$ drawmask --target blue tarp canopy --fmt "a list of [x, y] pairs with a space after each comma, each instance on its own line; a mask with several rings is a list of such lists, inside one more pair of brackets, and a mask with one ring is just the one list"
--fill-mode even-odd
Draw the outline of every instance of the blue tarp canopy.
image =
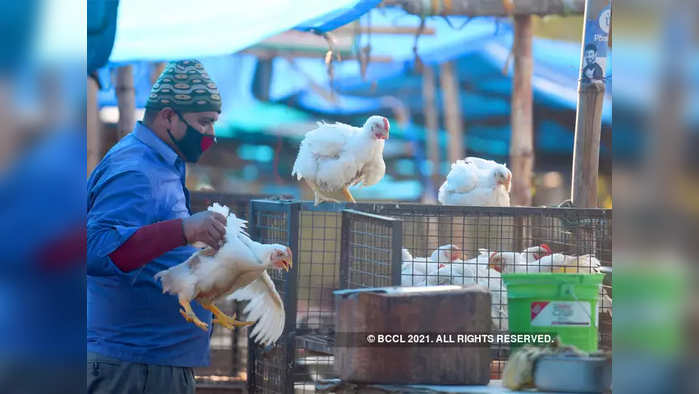
[[[116, 35], [109, 61], [115, 63], [130, 62], [140, 60], [172, 60], [195, 57], [207, 57], [231, 54], [250, 46], [270, 36], [296, 27], [301, 30], [311, 30], [321, 32], [337, 28], [354, 20], [378, 4], [380, 0], [260, 0], [249, 2], [222, 0], [199, 0], [195, 2], [188, 0], [120, 0], [116, 25]], [[105, 39], [101, 44], [110, 45], [110, 41]], [[92, 51], [100, 49], [95, 42]], [[93, 7], [96, 11], [103, 8]]]

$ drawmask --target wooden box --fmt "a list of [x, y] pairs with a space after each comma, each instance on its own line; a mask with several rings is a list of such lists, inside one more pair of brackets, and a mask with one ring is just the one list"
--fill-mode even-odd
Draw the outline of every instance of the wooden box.
[[[484, 385], [489, 383], [491, 354], [487, 343], [475, 344], [454, 343], [456, 334], [490, 334], [492, 324], [490, 315], [491, 299], [490, 293], [483, 287], [440, 286], [436, 287], [398, 287], [340, 290], [335, 292], [336, 326], [335, 368], [341, 380], [351, 382], [385, 384], [439, 384]], [[395, 344], [379, 343], [379, 334], [403, 334], [391, 338], [400, 342]]]

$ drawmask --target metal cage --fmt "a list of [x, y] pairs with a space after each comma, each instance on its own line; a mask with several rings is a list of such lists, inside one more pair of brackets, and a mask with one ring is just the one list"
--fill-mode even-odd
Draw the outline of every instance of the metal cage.
[[[215, 385], [223, 385], [234, 382], [240, 383], [245, 380], [247, 359], [247, 327], [237, 327], [232, 331], [218, 325], [214, 325], [210, 343], [210, 366], [196, 369], [197, 382], [200, 386]], [[250, 200], [265, 198], [265, 195], [245, 194], [238, 194], [195, 191], [190, 193], [190, 210], [193, 214], [199, 212], [204, 211], [214, 202], [228, 206], [237, 217], [244, 219], [249, 219]], [[232, 315], [242, 309], [233, 301], [219, 301], [218, 305], [225, 314]]]
[[[248, 373], [248, 392], [313, 392], [313, 382], [332, 376], [333, 314], [334, 308], [332, 291], [336, 289], [398, 285], [405, 276], [401, 271], [403, 263], [401, 249], [406, 248], [413, 256], [428, 257], [439, 245], [454, 244], [462, 253], [461, 259], [467, 262], [486, 249], [488, 254], [496, 251], [514, 255], [529, 247], [545, 243], [555, 252], [575, 257], [575, 265], [584, 270], [593, 255], [605, 267], [611, 267], [611, 210], [562, 208], [498, 207], [465, 207], [386, 203], [327, 203], [315, 206], [310, 202], [286, 201], [252, 201], [250, 224], [252, 237], [261, 242], [275, 242], [289, 245], [294, 255], [294, 268], [288, 273], [273, 272], [273, 279], [284, 300], [287, 316], [285, 334], [272, 349], [263, 349], [251, 343]], [[499, 276], [488, 274], [485, 278], [462, 275], [464, 283], [481, 280], [501, 286], [499, 290], [492, 290], [494, 307], [505, 307], [507, 297]], [[611, 318], [604, 318], [611, 307], [603, 302], [600, 306], [600, 348], [611, 350]], [[525, 267], [534, 269], [538, 264], [532, 255], [524, 254]], [[495, 359], [505, 360], [509, 349], [493, 348]], [[493, 316], [496, 329], [506, 320], [506, 316]], [[498, 377], [503, 363], [495, 363], [493, 377]], [[611, 297], [611, 289], [606, 287], [607, 294]]]
[[[393, 257], [402, 255], [401, 248], [405, 248], [412, 256], [398, 265], [376, 249], [376, 239], [383, 231], [366, 231], [348, 241], [343, 238], [342, 269], [350, 272], [349, 288], [397, 285], [415, 286], [478, 283], [491, 291], [493, 325], [496, 330], [507, 331], [507, 294], [499, 272], [489, 268], [492, 253], [499, 252], [509, 258], [518, 258], [519, 266], [506, 265], [505, 273], [517, 267], [517, 272], [572, 272], [591, 273], [593, 259], [598, 259], [602, 272], [611, 272], [611, 236], [612, 210], [597, 209], [510, 207], [471, 207], [412, 204], [359, 204], [354, 208], [397, 219], [394, 234], [400, 232], [403, 245], [394, 248]], [[599, 296], [599, 347], [603, 350], [611, 350], [611, 276], [607, 275], [603, 284], [603, 291], [609, 298]], [[454, 262], [439, 258], [435, 265], [443, 267], [432, 273], [417, 272], [423, 262], [441, 245], [454, 245], [460, 252], [459, 260]], [[492, 378], [499, 378], [509, 353], [509, 347], [493, 346]], [[522, 253], [526, 248], [546, 244], [555, 254], [568, 256], [561, 265], [552, 256], [539, 260], [534, 253]], [[366, 229], [369, 223], [355, 224], [343, 221], [343, 228], [352, 226]], [[360, 269], [352, 276], [353, 267], [358, 264]], [[393, 267], [391, 272], [386, 271], [386, 267]], [[544, 262], [552, 262], [550, 268]]]

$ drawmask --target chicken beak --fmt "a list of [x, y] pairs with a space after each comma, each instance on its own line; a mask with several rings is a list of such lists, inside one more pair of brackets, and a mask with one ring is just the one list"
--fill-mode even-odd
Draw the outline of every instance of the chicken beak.
[[283, 264], [282, 268], [287, 272], [291, 271], [290, 270], [290, 265], [287, 261], [283, 260]]

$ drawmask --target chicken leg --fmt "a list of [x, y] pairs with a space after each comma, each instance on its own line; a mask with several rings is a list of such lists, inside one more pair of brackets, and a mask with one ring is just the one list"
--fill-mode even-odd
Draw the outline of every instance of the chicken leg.
[[322, 194], [319, 189], [313, 182], [306, 180], [306, 182], [310, 188], [311, 188], [314, 193], [314, 206], [320, 205], [318, 204], [323, 201], [327, 201], [339, 203], [339, 201], [328, 197]]
[[233, 329], [235, 326], [242, 327], [248, 326], [254, 324], [254, 322], [249, 322], [237, 321], [234, 313], [233, 317], [229, 316], [224, 313], [215, 305], [211, 303], [201, 303], [202, 307], [210, 311], [214, 314], [216, 318], [213, 322], [218, 324], [229, 329]]
[[345, 197], [346, 197], [349, 202], [356, 203], [356, 202], [349, 190], [347, 186], [344, 186], [342, 190]]
[[208, 331], [208, 324], [201, 321], [196, 315], [192, 309], [189, 300], [179, 297], [179, 304], [185, 309], [180, 309], [180, 312], [185, 319], [189, 322], [191, 322], [204, 331]]

